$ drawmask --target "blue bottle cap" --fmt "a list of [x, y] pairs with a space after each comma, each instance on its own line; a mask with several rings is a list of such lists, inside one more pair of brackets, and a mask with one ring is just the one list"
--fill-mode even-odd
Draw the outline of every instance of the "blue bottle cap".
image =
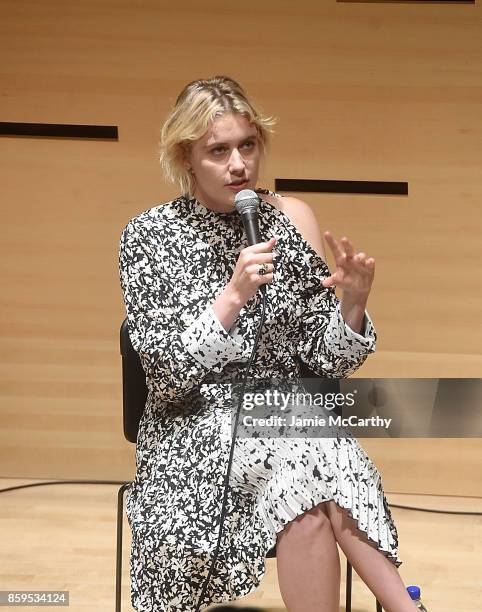
[[420, 599], [420, 594], [421, 592], [419, 587], [414, 585], [407, 587], [407, 590], [412, 600], [415, 600]]

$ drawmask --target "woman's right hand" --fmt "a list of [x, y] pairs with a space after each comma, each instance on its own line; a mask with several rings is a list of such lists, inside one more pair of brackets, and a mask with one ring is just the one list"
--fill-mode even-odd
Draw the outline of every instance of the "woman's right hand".
[[[261, 285], [269, 283], [273, 280], [273, 260], [275, 255], [272, 251], [277, 239], [274, 237], [268, 241], [255, 244], [242, 249], [239, 256], [231, 279], [226, 288], [240, 304], [244, 305], [248, 300], [254, 296]], [[259, 269], [262, 264], [266, 264], [268, 268], [267, 273], [263, 275], [258, 274]]]

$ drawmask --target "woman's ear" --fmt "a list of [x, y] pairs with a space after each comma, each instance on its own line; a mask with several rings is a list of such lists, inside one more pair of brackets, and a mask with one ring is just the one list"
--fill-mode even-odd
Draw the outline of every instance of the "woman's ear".
[[190, 146], [186, 143], [182, 143], [181, 145], [183, 162], [184, 166], [187, 171], [191, 173], [192, 171], [191, 157], [191, 153]]

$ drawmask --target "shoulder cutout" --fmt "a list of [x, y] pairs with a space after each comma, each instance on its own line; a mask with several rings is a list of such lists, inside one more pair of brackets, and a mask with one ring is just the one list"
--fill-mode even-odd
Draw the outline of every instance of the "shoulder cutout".
[[274, 207], [279, 210], [284, 212], [283, 209], [283, 205], [284, 197], [277, 195], [263, 193], [258, 194], [261, 196], [263, 200], [268, 202], [269, 203]]
[[305, 201], [290, 196], [276, 197], [264, 195], [264, 199], [283, 212], [290, 220], [303, 237], [326, 263], [326, 257], [324, 249], [322, 234], [319, 225], [318, 221], [311, 207]]

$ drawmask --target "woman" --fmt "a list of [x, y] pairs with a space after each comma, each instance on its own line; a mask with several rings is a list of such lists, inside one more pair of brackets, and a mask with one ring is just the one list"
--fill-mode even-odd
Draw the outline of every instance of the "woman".
[[[376, 332], [365, 308], [374, 276], [374, 259], [356, 251], [347, 237], [338, 242], [327, 231], [324, 235], [337, 263], [332, 275], [328, 270], [316, 219], [306, 203], [260, 190], [260, 232], [266, 241], [248, 247], [240, 215], [235, 211], [234, 198], [241, 189], [256, 189], [259, 169], [273, 121], [260, 115], [238, 83], [224, 76], [188, 84], [181, 93], [161, 133], [161, 162], [169, 177], [179, 183], [183, 196], [131, 218], [121, 235], [120, 273], [131, 339], [145, 369], [149, 395], [139, 429], [136, 478], [127, 496], [127, 512], [132, 531], [131, 572], [132, 603], [137, 612], [195, 611], [216, 548], [224, 480], [230, 446], [226, 389], [230, 381], [240, 380], [249, 358], [259, 323], [261, 285], [266, 285], [266, 317], [259, 340], [252, 377], [281, 378], [300, 375], [300, 359], [318, 374], [333, 378], [349, 376], [375, 350]], [[201, 606], [235, 599], [254, 591], [264, 574], [266, 553], [276, 544], [280, 591], [289, 612], [339, 610], [340, 564], [336, 543], [387, 611], [403, 612], [415, 609], [398, 574], [397, 534], [377, 470], [353, 436], [337, 438], [236, 440], [222, 545]], [[344, 291], [340, 302], [334, 294], [334, 284]]]

